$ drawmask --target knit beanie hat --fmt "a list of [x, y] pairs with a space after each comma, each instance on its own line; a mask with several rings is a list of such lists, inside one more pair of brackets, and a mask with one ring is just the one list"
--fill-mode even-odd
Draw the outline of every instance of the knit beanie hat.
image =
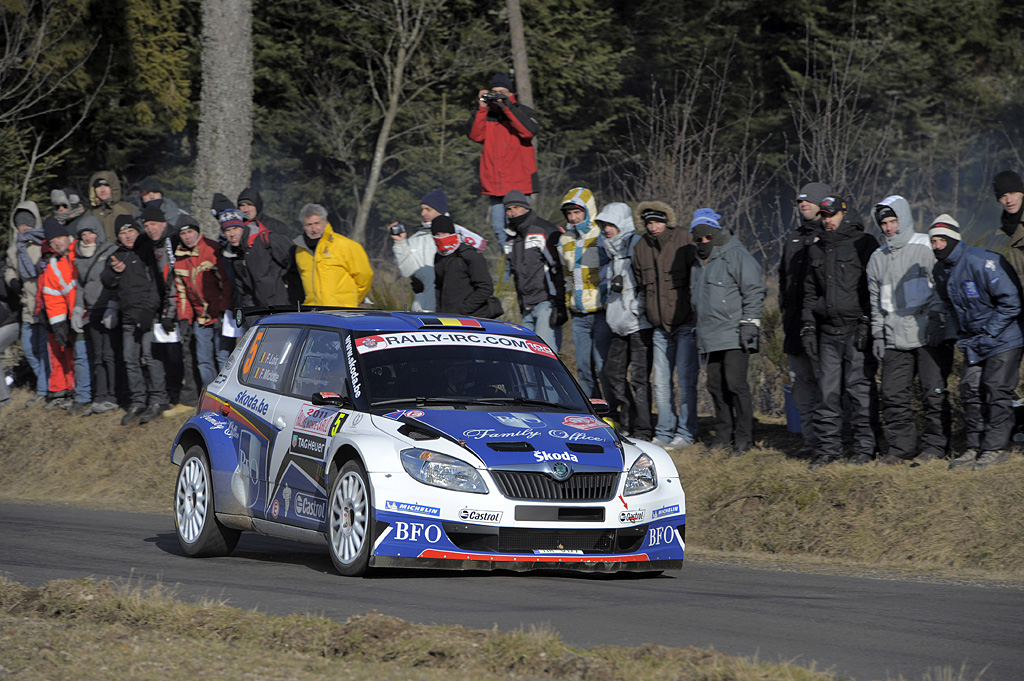
[[490, 84], [491, 88], [499, 87], [503, 87], [511, 92], [515, 91], [510, 77], [506, 73], [500, 72], [493, 76]]
[[529, 209], [531, 207], [528, 199], [524, 193], [518, 190], [513, 190], [504, 196], [503, 203], [504, 207], [507, 208], [511, 206], [521, 206]]
[[138, 188], [140, 195], [152, 192], [163, 193], [162, 185], [155, 177], [148, 176], [139, 182]]
[[148, 205], [141, 210], [139, 217], [140, 222], [144, 223], [149, 222], [167, 222], [166, 217], [163, 211], [159, 207]]
[[441, 188], [430, 192], [423, 196], [420, 203], [428, 206], [436, 210], [443, 215], [448, 213], [448, 201], [445, 192]]
[[193, 229], [198, 232], [201, 231], [198, 220], [190, 214], [183, 212], [181, 212], [176, 225], [178, 232], [180, 233], [188, 229]]
[[833, 194], [830, 186], [826, 184], [816, 182], [812, 182], [804, 185], [800, 190], [797, 196], [797, 202], [806, 201], [819, 205], [826, 198]]
[[721, 230], [722, 228], [719, 222], [721, 215], [717, 214], [713, 209], [707, 208], [703, 208], [695, 211], [690, 226], [690, 231], [695, 237], [699, 236], [696, 230], [702, 226], [705, 228], [699, 230], [702, 235], [713, 234], [715, 230]]
[[881, 225], [884, 219], [892, 217], [893, 218], [897, 217], [892, 207], [885, 204], [879, 204], [875, 206], [875, 216], [878, 224]]
[[996, 175], [993, 182], [993, 187], [996, 199], [1001, 198], [1004, 194], [1018, 192], [1024, 193], [1024, 182], [1019, 174], [1013, 171], [1003, 171]]
[[222, 231], [232, 227], [245, 227], [245, 216], [223, 193], [215, 193], [212, 200], [211, 211], [214, 217], [218, 220]]
[[645, 225], [653, 221], [665, 223], [667, 224], [668, 220], [667, 213], [661, 210], [657, 210], [652, 208], [647, 208], [641, 214], [641, 219], [644, 224]]
[[14, 211], [13, 222], [15, 228], [24, 225], [34, 228], [36, 225], [36, 220], [34, 215], [31, 211], [23, 209]]
[[451, 234], [455, 234], [456, 232], [452, 218], [446, 215], [442, 215], [435, 218], [431, 223], [431, 233], [436, 236], [441, 233]]
[[115, 232], [119, 233], [127, 229], [138, 229], [135, 219], [130, 215], [124, 214], [120, 214], [115, 217], [114, 226]]
[[63, 236], [70, 236], [66, 226], [54, 217], [49, 217], [44, 220], [43, 225], [44, 239], [48, 241]]
[[930, 237], [937, 236], [947, 240], [953, 240], [958, 241], [962, 240], [960, 225], [953, 217], [948, 214], [942, 214], [933, 221], [928, 233]]
[[81, 199], [77, 191], [69, 187], [61, 189], [56, 189], [51, 191], [51, 202], [54, 207], [61, 206], [65, 206], [72, 210], [81, 205]]

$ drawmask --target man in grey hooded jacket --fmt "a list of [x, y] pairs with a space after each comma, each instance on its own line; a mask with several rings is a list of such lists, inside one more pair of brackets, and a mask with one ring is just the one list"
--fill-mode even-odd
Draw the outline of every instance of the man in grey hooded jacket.
[[[896, 464], [912, 459], [917, 463], [947, 456], [950, 433], [951, 414], [946, 385], [953, 359], [952, 338], [947, 339], [943, 304], [935, 288], [933, 275], [934, 259], [927, 235], [915, 233], [909, 202], [901, 196], [892, 195], [873, 206], [872, 218], [883, 234], [882, 245], [871, 255], [866, 269], [872, 321], [873, 355], [882, 363], [881, 398], [885, 437], [890, 448], [882, 462]], [[919, 442], [913, 409], [913, 385], [916, 373], [921, 385], [924, 410], [924, 428]]]
[[48, 392], [49, 378], [49, 365], [46, 326], [36, 313], [37, 280], [40, 272], [39, 264], [44, 239], [41, 214], [36, 203], [32, 201], [23, 201], [16, 206], [12, 214], [11, 223], [14, 230], [8, 251], [4, 278], [7, 288], [20, 292], [21, 314], [21, 342], [26, 359], [36, 378], [36, 391], [29, 404], [44, 403]]
[[643, 238], [636, 233], [631, 211], [627, 203], [609, 203], [594, 219], [606, 237], [601, 245], [608, 258], [606, 320], [612, 335], [605, 363], [603, 380], [608, 389], [612, 418], [619, 421], [623, 431], [635, 439], [648, 440], [653, 436], [651, 413], [651, 389], [649, 378], [651, 365], [653, 328], [645, 313], [642, 300], [637, 295], [637, 286], [632, 267], [633, 252], [637, 242]]

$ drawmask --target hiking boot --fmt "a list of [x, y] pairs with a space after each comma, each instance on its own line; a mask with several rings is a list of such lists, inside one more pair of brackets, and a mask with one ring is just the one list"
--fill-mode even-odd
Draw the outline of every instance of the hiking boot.
[[85, 411], [87, 414], [91, 403], [85, 402], [73, 402], [67, 409], [68, 413], [73, 416], [76, 415], [81, 414]]
[[949, 466], [950, 470], [961, 468], [965, 468], [972, 469], [979, 454], [978, 450], [973, 448], [968, 448], [959, 456], [950, 461]]
[[868, 454], [864, 453], [860, 453], [850, 456], [847, 462], [853, 465], [862, 465], [873, 462], [872, 456]]
[[121, 425], [125, 426], [129, 425], [139, 418], [144, 411], [145, 411], [143, 407], [130, 407], [126, 412], [121, 421]]
[[677, 435], [669, 442], [667, 446], [672, 447], [678, 447], [687, 446], [693, 444], [693, 443], [680, 436]]
[[59, 397], [51, 400], [42, 408], [47, 411], [58, 409], [66, 409], [70, 407], [72, 403], [72, 399], [65, 397]]
[[107, 401], [105, 402], [93, 402], [90, 408], [90, 414], [100, 414], [109, 412], [117, 409], [117, 404], [112, 402]]
[[887, 454], [880, 458], [879, 462], [886, 465], [901, 465], [907, 463], [908, 460], [893, 454]]
[[973, 469], [977, 470], [1006, 462], [1008, 456], [1005, 450], [989, 450], [982, 453], [977, 459], [974, 464]]
[[834, 455], [820, 454], [819, 453], [809, 465], [808, 470], [815, 470], [838, 461], [839, 457]]
[[917, 467], [927, 462], [941, 458], [943, 458], [932, 452], [928, 451], [929, 452], [922, 452], [911, 460], [910, 467]]
[[46, 395], [35, 394], [26, 401], [24, 407], [28, 407], [46, 402]]
[[166, 418], [172, 418], [184, 416], [191, 416], [195, 411], [195, 406], [189, 406], [185, 404], [178, 404], [163, 411], [162, 416]]
[[149, 406], [140, 414], [139, 421], [140, 425], [146, 424], [160, 416], [162, 413], [170, 408], [168, 404], [155, 404]]

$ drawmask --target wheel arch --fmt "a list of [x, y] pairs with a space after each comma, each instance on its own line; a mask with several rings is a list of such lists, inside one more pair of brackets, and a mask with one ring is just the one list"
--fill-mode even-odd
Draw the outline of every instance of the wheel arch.
[[207, 463], [210, 464], [209, 457], [209, 449], [205, 437], [195, 428], [186, 428], [179, 436], [175, 447], [172, 454], [172, 462], [176, 465], [181, 465], [186, 453], [195, 445], [201, 446], [204, 451], [207, 458]]
[[338, 471], [349, 461], [353, 460], [358, 461], [365, 471], [366, 469], [366, 463], [361, 454], [352, 444], [346, 443], [337, 448], [328, 463], [326, 470], [328, 485]]

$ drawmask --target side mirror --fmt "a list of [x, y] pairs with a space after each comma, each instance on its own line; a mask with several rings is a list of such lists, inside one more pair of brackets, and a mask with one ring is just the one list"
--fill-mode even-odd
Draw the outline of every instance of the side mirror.
[[327, 406], [348, 407], [352, 406], [351, 400], [347, 397], [334, 392], [321, 391], [313, 394], [311, 398], [312, 403], [317, 406]]
[[599, 415], [605, 415], [611, 412], [610, 406], [606, 400], [595, 398], [591, 398], [590, 403], [595, 412]]

